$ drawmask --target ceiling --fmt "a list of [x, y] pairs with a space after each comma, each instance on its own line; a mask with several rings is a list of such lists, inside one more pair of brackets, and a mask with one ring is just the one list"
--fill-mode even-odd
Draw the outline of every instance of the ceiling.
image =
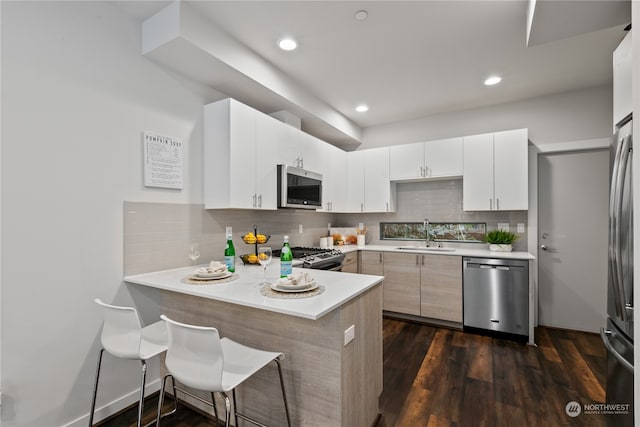
[[[537, 43], [527, 47], [527, 1], [474, 1], [282, 1], [197, 1], [188, 3], [198, 14], [277, 69], [285, 76], [362, 128], [413, 119], [434, 114], [514, 101], [559, 92], [606, 84], [612, 81], [611, 54], [624, 35], [623, 28], [631, 20], [619, 12], [613, 19], [599, 9], [595, 18], [581, 15], [587, 4], [629, 5], [629, 2], [603, 1], [537, 2], [537, 10], [544, 10], [543, 5], [563, 3], [564, 7], [551, 13], [539, 13], [539, 22], [533, 19]], [[128, 7], [143, 20], [168, 3], [162, 2]], [[281, 51], [275, 43], [284, 35], [294, 37], [300, 46], [292, 52]], [[495, 74], [503, 77], [502, 83], [489, 87], [482, 83], [487, 77]], [[582, 21], [590, 23], [588, 28], [556, 31], [570, 21], [574, 27]], [[371, 108], [365, 114], [353, 110], [358, 103], [366, 103]], [[363, 21], [356, 20], [353, 13], [366, 9], [369, 17]], [[555, 32], [562, 35], [545, 37]]]

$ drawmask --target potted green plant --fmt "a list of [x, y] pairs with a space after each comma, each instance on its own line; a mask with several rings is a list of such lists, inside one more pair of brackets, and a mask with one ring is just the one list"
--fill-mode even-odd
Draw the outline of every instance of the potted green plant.
[[507, 231], [501, 230], [495, 229], [497, 230], [492, 230], [486, 233], [485, 238], [485, 242], [489, 244], [489, 251], [512, 252], [512, 245], [518, 238], [517, 234]]

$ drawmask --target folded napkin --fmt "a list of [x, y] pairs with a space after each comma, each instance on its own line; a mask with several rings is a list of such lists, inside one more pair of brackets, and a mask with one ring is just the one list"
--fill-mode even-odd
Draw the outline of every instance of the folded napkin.
[[302, 272], [297, 272], [290, 275], [286, 278], [280, 279], [280, 283], [284, 285], [292, 286], [306, 286], [312, 283], [314, 280], [310, 273]]
[[227, 269], [226, 264], [216, 261], [211, 261], [208, 267], [205, 267], [198, 269], [196, 273], [223, 273], [227, 271]]

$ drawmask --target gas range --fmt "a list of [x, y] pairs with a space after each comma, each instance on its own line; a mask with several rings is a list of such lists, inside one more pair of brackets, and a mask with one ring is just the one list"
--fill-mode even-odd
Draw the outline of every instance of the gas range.
[[[336, 249], [328, 249], [305, 247], [292, 247], [291, 250], [294, 259], [303, 262], [302, 267], [306, 268], [328, 270], [340, 271], [345, 255], [340, 251]], [[280, 257], [280, 250], [275, 250], [273, 254], [274, 257]]]

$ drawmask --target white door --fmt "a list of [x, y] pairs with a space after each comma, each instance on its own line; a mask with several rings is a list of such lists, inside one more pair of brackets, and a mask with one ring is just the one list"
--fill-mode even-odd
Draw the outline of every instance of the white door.
[[541, 325], [593, 332], [597, 332], [606, 322], [607, 251], [608, 237], [609, 150], [589, 151], [540, 155], [538, 164], [539, 178], [539, 251], [539, 321]]

